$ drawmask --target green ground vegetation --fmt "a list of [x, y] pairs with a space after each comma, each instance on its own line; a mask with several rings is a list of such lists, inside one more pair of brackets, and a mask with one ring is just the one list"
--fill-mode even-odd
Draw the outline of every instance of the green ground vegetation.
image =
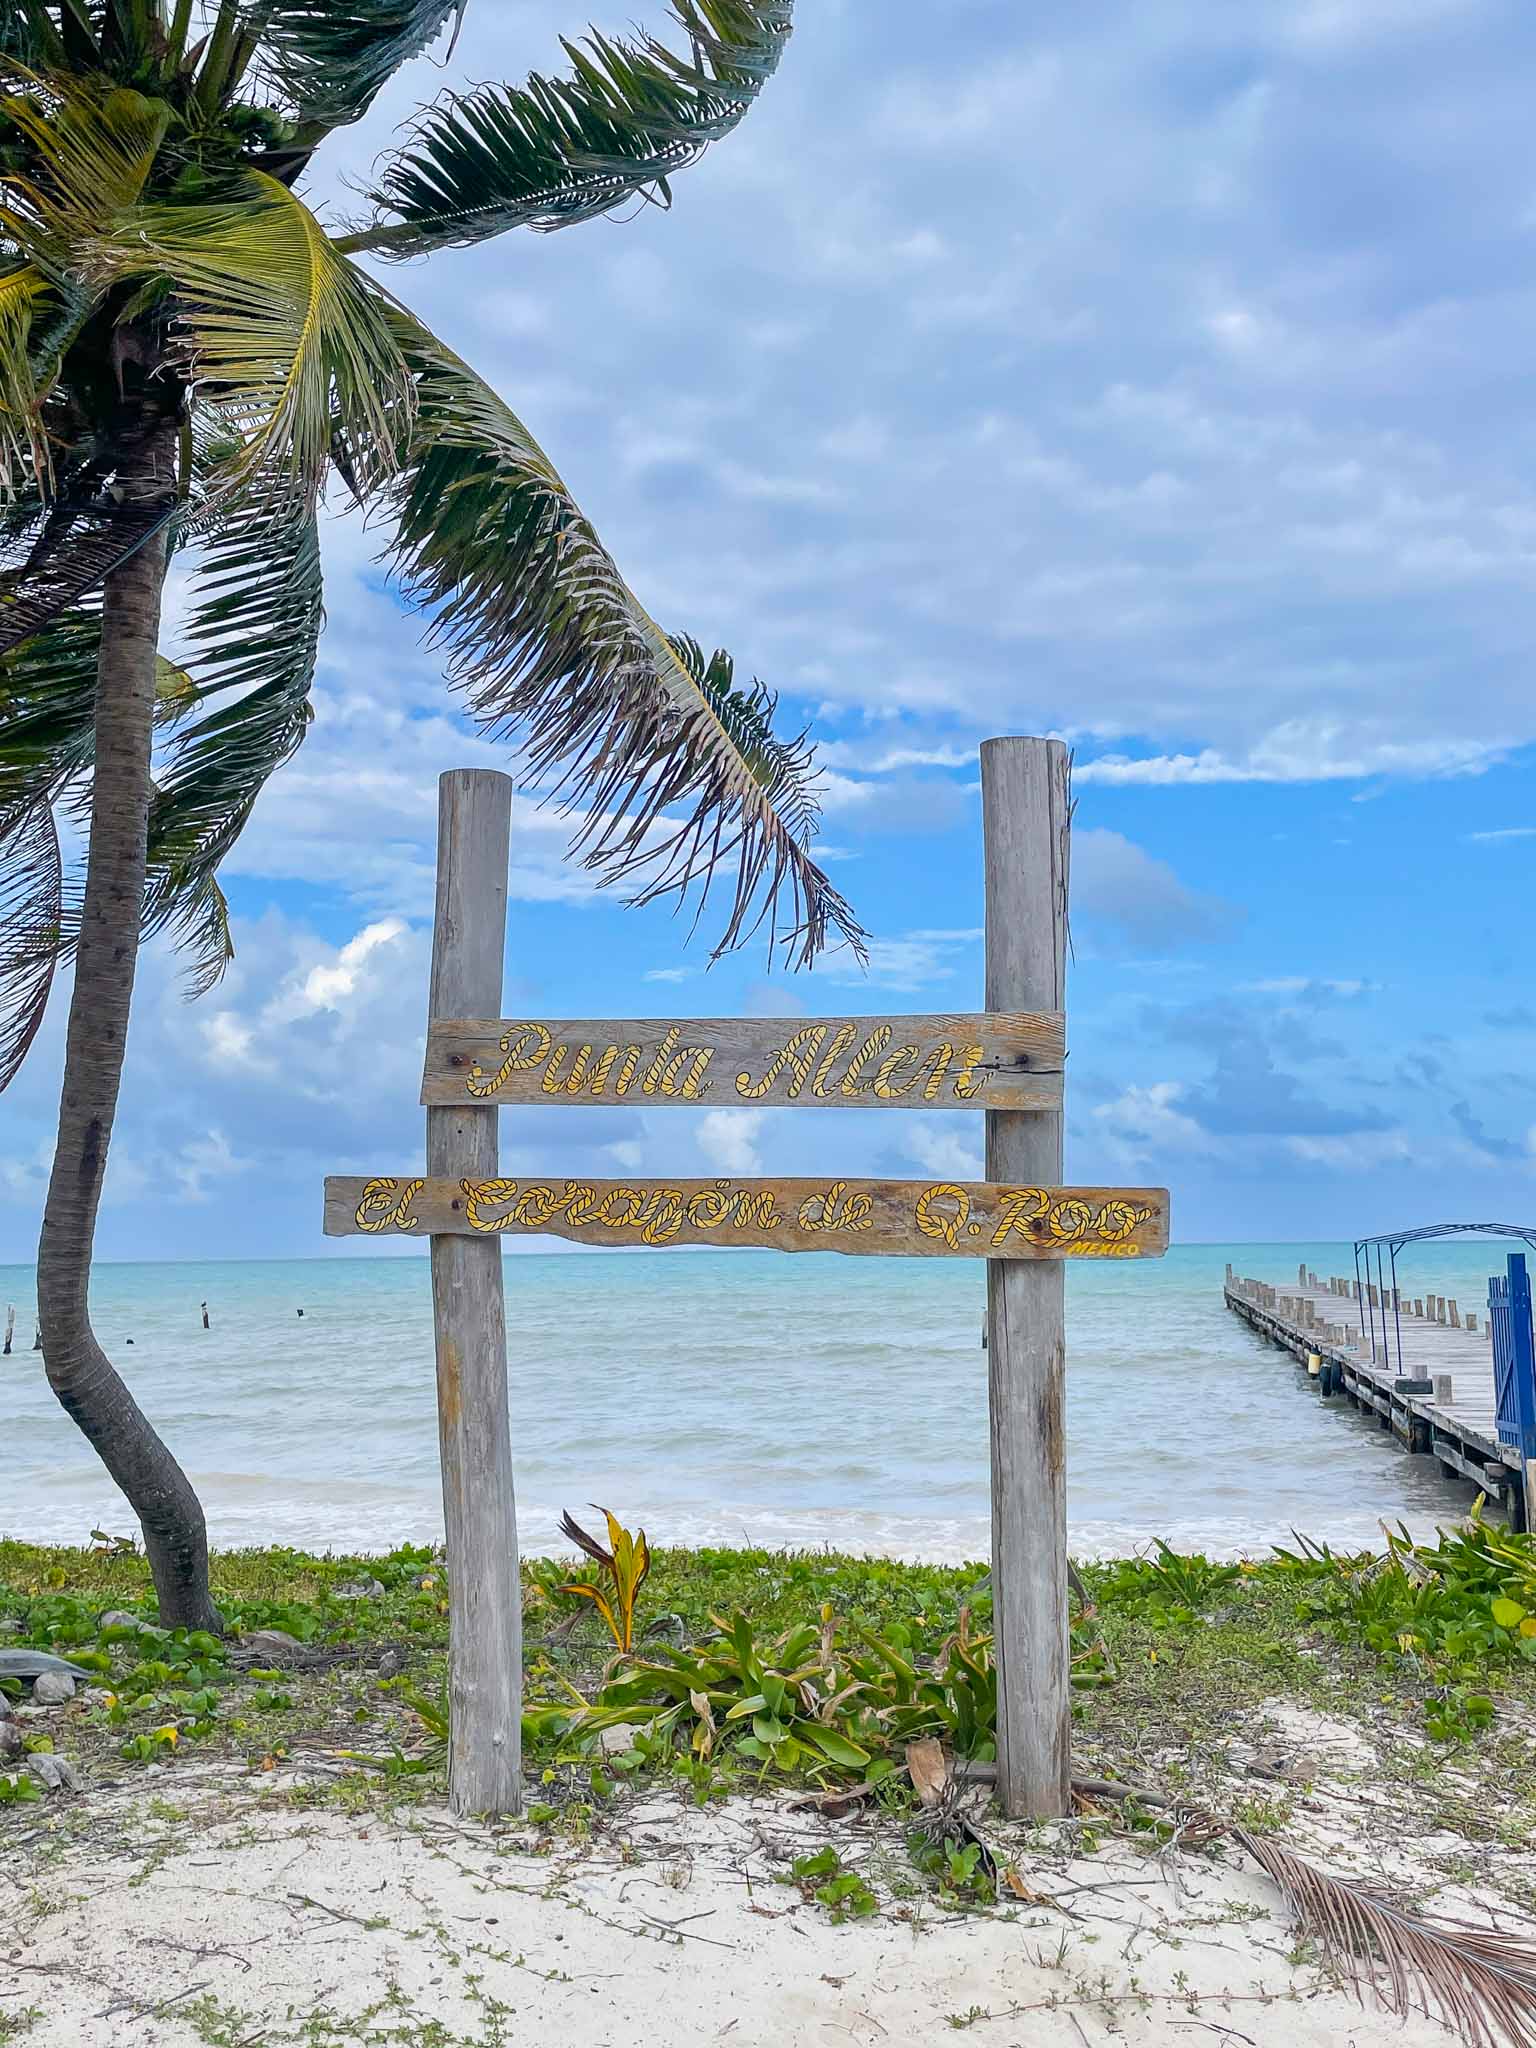
[[[525, 1562], [526, 1756], [551, 1814], [657, 1772], [686, 1778], [700, 1799], [773, 1775], [824, 1787], [879, 1778], [898, 1768], [905, 1741], [932, 1733], [962, 1757], [990, 1758], [996, 1729], [990, 1581], [984, 1566], [952, 1568], [822, 1553], [707, 1548], [652, 1552], [626, 1654], [561, 1562]], [[1259, 1729], [1275, 1702], [1392, 1731], [1396, 1768], [1430, 1778], [1452, 1758], [1529, 1803], [1529, 1733], [1536, 1711], [1536, 1543], [1473, 1520], [1425, 1547], [1396, 1536], [1379, 1555], [1342, 1556], [1301, 1539], [1259, 1562], [1217, 1563], [1159, 1545], [1142, 1558], [1082, 1566], [1073, 1605], [1074, 1757], [1082, 1775], [1142, 1773], [1155, 1753], [1165, 1782], [1198, 1794], [1220, 1776], [1234, 1737]], [[160, 1764], [169, 1787], [190, 1756], [269, 1772], [310, 1757], [333, 1762], [339, 1798], [383, 1782], [403, 1796], [439, 1790], [448, 1730], [444, 1703], [450, 1582], [439, 1552], [405, 1546], [383, 1557], [318, 1557], [279, 1547], [217, 1556], [213, 1580], [225, 1633], [158, 1629], [146, 1562], [128, 1543], [59, 1549], [0, 1541], [0, 1649], [37, 1645], [72, 1659], [94, 1679], [64, 1711], [21, 1721], [29, 1746], [52, 1748], [100, 1778]], [[31, 1794], [17, 1765], [0, 1772], [0, 1817]], [[1251, 1821], [1283, 1818], [1287, 1790], [1255, 1796]]]

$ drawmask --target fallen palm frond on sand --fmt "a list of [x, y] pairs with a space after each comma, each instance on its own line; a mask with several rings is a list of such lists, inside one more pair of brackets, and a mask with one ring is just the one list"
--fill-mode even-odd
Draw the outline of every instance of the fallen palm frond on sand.
[[[1108, 1800], [1165, 1812], [1182, 1847], [1206, 1847], [1227, 1839], [1253, 1860], [1282, 1893], [1301, 1931], [1317, 1942], [1361, 2004], [1369, 1990], [1390, 2013], [1406, 2019], [1419, 2011], [1440, 2019], [1474, 2048], [1536, 2048], [1536, 1946], [1504, 1932], [1418, 1914], [1317, 1866], [1276, 1839], [1146, 1787], [1100, 1778], [1072, 1780], [1075, 1803], [1090, 1809]], [[965, 1781], [983, 1783], [995, 1779], [995, 1765], [953, 1766], [932, 1742], [910, 1745], [907, 1768], [924, 1807], [937, 1813], [958, 1809], [958, 1787]]]

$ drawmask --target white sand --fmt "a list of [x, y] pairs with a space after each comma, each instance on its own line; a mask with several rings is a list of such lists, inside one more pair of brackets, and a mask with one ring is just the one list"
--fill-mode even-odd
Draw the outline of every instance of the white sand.
[[[1313, 1962], [1297, 1961], [1285, 1907], [1266, 1880], [1234, 1860], [1187, 1854], [1162, 1859], [1121, 1839], [1089, 1856], [1067, 1837], [995, 1829], [1029, 1887], [1061, 1903], [967, 1918], [944, 1914], [914, 1881], [897, 1826], [882, 1817], [836, 1821], [790, 1811], [780, 1796], [697, 1811], [669, 1794], [643, 1796], [582, 1844], [558, 1836], [539, 1854], [533, 1829], [493, 1833], [420, 1808], [387, 1819], [293, 1806], [273, 1782], [171, 1771], [69, 1806], [53, 1801], [0, 1841], [9, 1896], [0, 1941], [0, 2035], [33, 2007], [25, 2048], [120, 2048], [140, 2043], [244, 2048], [374, 2042], [565, 2048], [689, 2048], [705, 2043], [924, 2046], [961, 2034], [1003, 2048], [1077, 2048], [1102, 2042], [1207, 2044], [1213, 2048], [1413, 2048], [1451, 2038], [1427, 2017], [1401, 2022], [1355, 2004]], [[881, 1899], [878, 1917], [840, 1926], [781, 1878], [792, 1855], [831, 1840]], [[1318, 1813], [1334, 1867], [1377, 1879], [1402, 1876], [1406, 1851], [1366, 1808]], [[1487, 1926], [1494, 1914], [1487, 1899], [1461, 1889], [1436, 1903]]]

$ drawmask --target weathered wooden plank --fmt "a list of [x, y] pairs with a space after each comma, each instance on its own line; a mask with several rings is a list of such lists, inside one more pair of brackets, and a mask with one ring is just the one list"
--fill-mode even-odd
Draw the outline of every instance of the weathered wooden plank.
[[904, 1182], [810, 1179], [599, 1179], [397, 1176], [327, 1178], [324, 1228], [328, 1235], [372, 1234], [468, 1237], [555, 1235], [587, 1244], [660, 1248], [704, 1245], [909, 1256], [982, 1256], [998, 1259], [1134, 1258], [1161, 1254], [1168, 1243], [1168, 1194], [1163, 1189], [1047, 1188], [986, 1183]]
[[[1400, 1362], [1395, 1332], [1389, 1328], [1388, 1344], [1373, 1363], [1360, 1356], [1345, 1363], [1335, 1356], [1334, 1368], [1342, 1374], [1345, 1387], [1374, 1409], [1384, 1412], [1394, 1398], [1407, 1406], [1411, 1430], [1432, 1418], [1436, 1431], [1448, 1431], [1465, 1446], [1478, 1446], [1478, 1455], [1504, 1456], [1498, 1441], [1493, 1387], [1483, 1331], [1472, 1333], [1435, 1320], [1437, 1297], [1427, 1297], [1423, 1321], [1403, 1324]], [[1227, 1301], [1242, 1314], [1247, 1303], [1273, 1312], [1281, 1337], [1293, 1350], [1312, 1340], [1304, 1321], [1278, 1312], [1275, 1305], [1287, 1298], [1260, 1282], [1236, 1276], [1227, 1288]], [[1433, 1397], [1391, 1395], [1398, 1374], [1433, 1383]], [[1364, 1349], [1358, 1325], [1332, 1326], [1330, 1340], [1340, 1349]], [[1453, 1463], [1438, 1434], [1433, 1449]], [[1458, 1463], [1456, 1469], [1476, 1479], [1476, 1470]]]
[[[1070, 1811], [1070, 1639], [1066, 1537], [1064, 1272], [1062, 1267], [1003, 1261], [998, 1247], [988, 1268], [988, 1356], [993, 1576], [1000, 1803], [1011, 1818], [1054, 1819]], [[985, 1002], [991, 1008], [1064, 1012], [1070, 831], [1070, 755], [1063, 743], [1036, 738], [1001, 738], [981, 746], [986, 947]], [[1062, 1174], [1063, 1128], [1061, 1109], [1023, 1117], [994, 1102], [986, 1115], [986, 1167], [994, 1183], [1054, 1183]]]
[[[440, 1442], [450, 1594], [450, 1804], [460, 1815], [521, 1813], [521, 1600], [510, 1432], [502, 1262], [493, 1245], [442, 1236], [431, 1245]], [[471, 1006], [499, 1007], [502, 994], [512, 782], [500, 772], [452, 771], [440, 779], [438, 862], [429, 1015]], [[427, 1110], [427, 1164], [434, 1173], [489, 1178], [497, 1173], [499, 1117], [493, 1108], [461, 1104]]]
[[722, 1105], [927, 1108], [984, 1107], [1048, 1111], [1061, 1105], [1065, 1041], [1062, 1015], [1021, 1012], [893, 1017], [598, 1020], [434, 1020], [429, 1030], [421, 1100], [429, 1105], [472, 1102], [505, 1105]]

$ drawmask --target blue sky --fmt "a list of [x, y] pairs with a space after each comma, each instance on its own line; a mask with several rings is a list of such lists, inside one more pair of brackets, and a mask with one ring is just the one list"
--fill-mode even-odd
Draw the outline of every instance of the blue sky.
[[[1075, 966], [1070, 989], [1069, 1177], [1167, 1182], [1179, 1238], [1319, 1237], [1449, 1217], [1529, 1220], [1536, 1207], [1536, 984], [1526, 936], [1536, 850], [1529, 653], [1536, 624], [1536, 141], [1529, 110], [1536, 18], [1509, 0], [1152, 0], [1094, 8], [998, 0], [806, 0], [785, 66], [744, 128], [677, 183], [674, 210], [494, 244], [390, 272], [390, 281], [499, 386], [551, 452], [651, 610], [762, 675], [822, 737], [828, 858], [876, 940], [867, 981], [844, 960], [786, 979], [752, 951], [714, 967], [664, 908], [629, 913], [566, 864], [559, 819], [518, 806], [507, 1006], [550, 1016], [971, 1008], [981, 1001], [978, 741], [1000, 731], [1056, 731], [1076, 747]], [[240, 957], [220, 990], [187, 1007], [168, 958], [148, 954], [100, 1240], [104, 1257], [317, 1255], [323, 1174], [412, 1168], [423, 1155], [418, 1089], [437, 772], [512, 757], [469, 733], [352, 521], [327, 532], [329, 623], [312, 737], [268, 793], [227, 870]], [[979, 1117], [613, 1110], [504, 1116], [504, 1171], [977, 1172]], [[558, 0], [472, 1], [451, 66], [413, 66], [330, 163], [336, 205], [415, 102], [449, 83], [549, 68], [579, 17]], [[61, 1003], [0, 1109], [0, 1261], [32, 1255], [59, 1077]]]

